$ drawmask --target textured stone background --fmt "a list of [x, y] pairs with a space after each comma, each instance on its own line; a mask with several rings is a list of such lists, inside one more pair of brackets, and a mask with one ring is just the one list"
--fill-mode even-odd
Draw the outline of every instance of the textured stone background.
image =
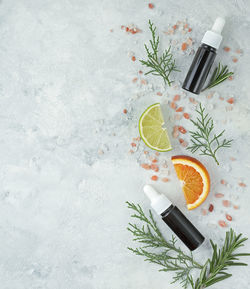
[[[227, 199], [241, 207], [236, 211], [231, 207], [227, 210], [233, 217], [232, 228], [250, 237], [249, 219], [250, 215], [249, 176], [250, 171], [249, 140], [250, 107], [249, 102], [249, 55], [250, 9], [248, 0], [193, 1], [181, 0], [154, 1], [155, 9], [149, 9], [147, 1], [34, 0], [0, 0], [0, 237], [0, 289], [95, 289], [182, 288], [178, 285], [170, 285], [171, 274], [159, 273], [156, 266], [145, 263], [141, 258], [131, 255], [125, 247], [132, 246], [131, 237], [125, 228], [129, 220], [129, 213], [125, 205], [126, 200], [140, 203], [147, 209], [149, 205], [142, 192], [143, 185], [150, 180], [152, 173], [141, 169], [143, 143], [138, 144], [136, 153], [129, 154], [131, 140], [138, 135], [137, 124], [139, 116], [147, 106], [155, 102], [170, 101], [175, 93], [181, 94], [181, 102], [193, 117], [195, 106], [187, 100], [192, 95], [184, 94], [180, 87], [192, 59], [192, 49], [196, 50], [205, 31], [210, 27], [217, 16], [227, 17], [223, 46], [231, 46], [231, 53], [226, 53], [221, 49], [217, 58], [228, 65], [235, 73], [234, 80], [195, 98], [204, 104], [212, 115], [217, 125], [226, 129], [226, 136], [235, 140], [231, 148], [218, 154], [221, 164], [218, 168], [211, 159], [197, 156], [208, 168], [212, 179], [212, 189], [207, 201], [199, 208], [191, 212], [187, 212], [181, 189], [170, 162], [171, 155], [188, 152], [179, 145], [178, 140], [172, 139], [173, 151], [160, 155], [160, 160], [168, 163], [171, 182], [165, 184], [159, 181], [156, 186], [168, 195], [199, 228], [206, 237], [221, 243], [225, 231], [216, 224], [225, 214], [226, 210], [214, 196], [216, 192], [224, 193]], [[143, 44], [149, 40], [148, 18], [157, 25], [163, 49], [174, 39], [173, 51], [181, 71], [173, 76], [176, 81], [172, 88], [163, 87], [161, 79], [137, 75], [142, 68], [138, 60], [145, 56]], [[249, 268], [232, 268], [233, 277], [212, 288], [240, 289], [250, 287]], [[193, 29], [188, 36], [180, 32], [170, 35], [162, 33], [178, 21], [186, 21]], [[143, 31], [135, 35], [127, 34], [120, 26], [134, 24]], [[180, 49], [180, 44], [188, 37], [192, 38], [194, 46], [184, 53]], [[208, 241], [194, 255], [199, 259], [210, 254]], [[203, 216], [200, 212], [208, 208], [210, 202], [216, 206], [213, 213]], [[244, 50], [237, 63], [232, 62], [235, 49]], [[137, 76], [147, 81], [146, 85], [131, 82]], [[169, 126], [177, 125], [169, 110]], [[165, 234], [170, 236], [170, 230], [158, 221]], [[235, 104], [231, 107], [225, 100], [234, 96]], [[190, 124], [182, 119], [181, 123], [188, 129]], [[246, 183], [246, 188], [238, 187], [240, 181]], [[227, 185], [220, 185], [220, 179], [226, 179]], [[211, 99], [206, 97], [210, 92], [214, 93]], [[131, 61], [132, 54], [136, 57], [136, 62]], [[161, 91], [163, 96], [157, 96], [156, 91]], [[245, 249], [250, 251], [250, 241]], [[123, 115], [124, 107], [129, 111]], [[233, 163], [229, 157], [237, 158]], [[218, 99], [224, 97], [224, 102]]]

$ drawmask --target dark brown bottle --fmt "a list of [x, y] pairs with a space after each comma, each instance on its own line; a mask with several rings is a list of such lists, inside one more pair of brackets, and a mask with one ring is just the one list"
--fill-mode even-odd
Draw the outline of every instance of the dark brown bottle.
[[188, 248], [192, 251], [199, 247], [203, 242], [205, 239], [203, 236], [196, 228], [184, 215], [177, 207], [172, 205], [171, 207], [170, 207], [165, 211], [161, 214], [162, 218], [162, 219], [172, 230], [182, 241]]
[[199, 247], [205, 239], [202, 235], [196, 228], [183, 214], [177, 207], [173, 205], [169, 199], [164, 195], [159, 193], [150, 185], [144, 186], [144, 191], [148, 198], [150, 199], [152, 208], [154, 209], [157, 214], [161, 215], [162, 219], [182, 241], [188, 248], [192, 251]]
[[221, 33], [225, 23], [225, 20], [219, 16], [216, 20], [211, 30], [206, 32], [201, 42], [202, 42], [201, 46], [198, 49], [195, 55], [191, 65], [184, 81], [182, 88], [186, 90], [195, 94], [199, 94], [201, 91], [205, 83], [207, 77], [215, 58], [217, 49], [218, 49], [222, 40], [222, 36]]
[[212, 47], [205, 44], [202, 44], [198, 49], [188, 72], [183, 84], [182, 88], [195, 94], [199, 94], [201, 91], [204, 85], [209, 72], [216, 56], [216, 49]]

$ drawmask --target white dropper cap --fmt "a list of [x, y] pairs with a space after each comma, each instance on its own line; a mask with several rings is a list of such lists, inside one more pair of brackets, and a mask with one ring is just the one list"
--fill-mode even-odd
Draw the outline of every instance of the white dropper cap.
[[143, 189], [145, 193], [151, 202], [151, 206], [156, 212], [156, 213], [160, 215], [162, 213], [172, 205], [172, 204], [168, 198], [165, 195], [158, 192], [150, 185], [145, 185]]
[[215, 21], [213, 26], [211, 30], [206, 32], [201, 42], [215, 48], [216, 49], [218, 49], [222, 40], [222, 36], [221, 33], [225, 24], [225, 19], [221, 17], [218, 17]]

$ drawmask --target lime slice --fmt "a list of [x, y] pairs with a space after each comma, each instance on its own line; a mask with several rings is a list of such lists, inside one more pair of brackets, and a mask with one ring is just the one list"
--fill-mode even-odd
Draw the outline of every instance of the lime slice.
[[162, 152], [168, 151], [172, 149], [170, 141], [167, 132], [166, 128], [163, 127], [164, 123], [164, 120], [162, 115], [161, 108], [159, 102], [148, 107], [141, 116], [139, 122], [139, 129], [140, 135], [145, 144], [152, 149], [155, 150]]

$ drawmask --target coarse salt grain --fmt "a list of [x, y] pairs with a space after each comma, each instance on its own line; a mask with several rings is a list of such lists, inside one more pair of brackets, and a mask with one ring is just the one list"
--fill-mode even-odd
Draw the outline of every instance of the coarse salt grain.
[[190, 117], [188, 113], [183, 113], [183, 115], [185, 119], [189, 119]]
[[231, 104], [235, 103], [234, 102], [234, 98], [232, 97], [228, 99], [227, 102]]
[[163, 182], [169, 182], [169, 179], [165, 177], [161, 179]]
[[185, 42], [183, 42], [181, 46], [181, 50], [183, 51], [187, 50], [187, 43]]
[[246, 184], [242, 182], [240, 182], [239, 185], [241, 187], [246, 187]]
[[207, 210], [203, 208], [202, 209], [201, 211], [203, 216], [207, 215]]
[[211, 212], [215, 209], [214, 208], [213, 204], [210, 204], [208, 209], [210, 213]]
[[187, 132], [185, 128], [181, 126], [179, 126], [178, 129], [182, 134], [186, 134], [186, 132]]
[[179, 132], [177, 131], [173, 131], [172, 136], [174, 137], [172, 138], [177, 138], [179, 136]]
[[224, 48], [223, 46], [223, 50], [226, 52], [229, 52], [230, 51], [230, 47], [225, 46]]
[[143, 169], [150, 170], [151, 168], [152, 167], [148, 164], [145, 163], [141, 164], [141, 166]]
[[219, 226], [223, 227], [227, 227], [227, 223], [226, 225], [225, 221], [219, 220], [218, 222]]
[[185, 141], [181, 143], [181, 146], [185, 148], [186, 147], [188, 146], [188, 143]]
[[142, 78], [141, 83], [142, 85], [146, 85], [147, 83], [147, 81], [143, 79]]
[[156, 181], [158, 180], [158, 176], [154, 175], [151, 177], [151, 180]]
[[224, 207], [230, 207], [230, 201], [228, 200], [223, 200], [222, 203]]
[[215, 196], [216, 198], [220, 198], [224, 197], [224, 194], [220, 193], [216, 193]]
[[179, 101], [180, 99], [180, 94], [179, 96], [178, 94], [174, 96], [173, 101]]
[[172, 109], [176, 109], [177, 106], [175, 102], [171, 102], [170, 105], [170, 106]]
[[178, 107], [180, 108], [176, 109], [176, 112], [182, 112], [183, 111], [183, 107]]

